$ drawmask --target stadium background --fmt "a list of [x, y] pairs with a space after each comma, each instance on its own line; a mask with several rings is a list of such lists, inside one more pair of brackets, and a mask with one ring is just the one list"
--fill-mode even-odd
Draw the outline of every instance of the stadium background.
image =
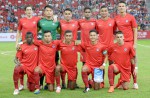
[[[15, 41], [16, 38], [15, 37], [18, 25], [18, 23], [17, 25], [19, 19], [25, 16], [24, 11], [24, 7], [27, 5], [33, 5], [34, 11], [34, 16], [42, 16], [43, 14], [43, 10], [44, 6], [48, 4], [54, 7], [54, 13], [56, 16], [57, 14], [59, 19], [62, 19], [63, 17], [62, 13], [65, 8], [71, 8], [73, 11], [73, 19], [78, 19], [83, 18], [83, 13], [82, 13], [85, 6], [90, 6], [92, 9], [92, 17], [98, 19], [100, 18], [99, 12], [99, 8], [103, 5], [104, 5], [108, 6], [110, 14], [110, 18], [111, 16], [112, 18], [116, 15], [117, 11], [117, 9], [116, 5], [119, 0], [0, 0], [0, 41]], [[128, 6], [127, 10], [130, 14], [134, 15], [137, 21], [138, 25], [138, 38], [141, 39], [150, 39], [150, 0], [124, 0], [122, 1], [126, 1]]]

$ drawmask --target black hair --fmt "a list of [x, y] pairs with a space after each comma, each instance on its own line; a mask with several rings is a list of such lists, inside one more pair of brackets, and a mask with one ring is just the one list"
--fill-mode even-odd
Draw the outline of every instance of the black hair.
[[94, 30], [90, 30], [89, 34], [92, 32], [96, 32], [94, 33], [98, 34], [97, 30], [93, 29]]
[[53, 10], [53, 7], [49, 5], [47, 5], [44, 7], [44, 11], [46, 8], [49, 8]]
[[33, 38], [33, 33], [29, 31], [29, 32], [26, 33], [26, 38], [28, 34], [29, 36], [31, 34]]
[[28, 9], [27, 8], [27, 7], [31, 7], [33, 11], [33, 6], [32, 5], [28, 5], [26, 6], [25, 6], [24, 10]]
[[66, 30], [64, 34], [71, 33], [73, 32], [70, 30]]
[[85, 7], [84, 9], [84, 13], [88, 8], [91, 12], [91, 8], [89, 7]]
[[117, 31], [116, 30], [115, 35], [119, 34], [123, 34], [123, 32], [121, 31]]
[[51, 33], [51, 31], [47, 30], [48, 31], [44, 31], [44, 34], [49, 33]]
[[127, 5], [126, 2], [122, 1], [119, 1], [118, 6], [119, 4], [119, 3], [123, 3], [123, 4]]
[[104, 5], [100, 7], [100, 9], [105, 8], [109, 9], [108, 8], [108, 7]]
[[73, 11], [69, 8], [67, 8], [63, 11], [66, 12], [64, 11], [68, 11], [72, 12]]

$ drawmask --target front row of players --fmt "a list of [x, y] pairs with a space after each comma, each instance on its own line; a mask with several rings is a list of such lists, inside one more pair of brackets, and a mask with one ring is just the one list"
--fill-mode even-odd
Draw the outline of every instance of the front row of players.
[[[120, 31], [116, 32], [116, 43], [109, 47], [107, 47], [99, 42], [98, 39], [98, 34], [96, 30], [91, 30], [89, 33], [90, 42], [88, 43], [84, 43], [78, 44], [74, 41], [72, 40], [73, 36], [72, 31], [66, 30], [64, 40], [59, 41], [59, 40], [52, 41], [51, 31], [45, 31], [43, 40], [33, 40], [33, 35], [30, 31], [26, 35], [25, 41], [22, 42], [25, 44], [20, 45], [20, 50], [17, 51], [16, 56], [15, 63], [16, 61], [16, 67], [14, 68], [14, 72], [13, 77], [15, 89], [13, 94], [15, 95], [19, 94], [19, 90], [23, 90], [19, 87], [18, 89], [18, 82], [24, 74], [27, 74], [27, 86], [30, 91], [34, 91], [35, 95], [40, 93], [40, 84], [39, 86], [40, 77], [44, 75], [46, 76], [46, 80], [45, 81], [48, 85], [49, 92], [50, 91], [54, 91], [54, 80], [56, 80], [56, 92], [59, 93], [61, 92], [60, 77], [60, 73], [67, 73], [68, 75], [68, 83], [67, 88], [71, 89], [75, 89], [75, 86], [78, 72], [77, 67], [77, 61], [78, 59], [77, 52], [85, 51], [86, 53], [86, 62], [82, 68], [82, 77], [85, 87], [84, 93], [88, 92], [90, 90], [90, 86], [92, 86], [95, 90], [99, 89], [99, 87], [100, 83], [96, 81], [97, 82], [94, 81], [95, 75], [94, 69], [97, 68], [100, 70], [104, 70], [108, 59], [109, 63], [108, 72], [108, 75], [110, 87], [108, 91], [110, 93], [114, 91], [114, 76], [120, 73], [120, 76], [117, 87], [122, 87], [126, 91], [129, 87], [130, 78], [131, 74], [131, 66], [135, 64], [131, 64], [131, 59], [135, 59], [135, 53], [131, 45], [127, 43], [124, 42], [124, 36], [122, 32]], [[55, 55], [58, 50], [60, 51], [60, 65], [56, 65], [55, 62]], [[89, 86], [88, 75], [92, 73], [92, 80]], [[21, 81], [20, 85], [23, 86], [23, 84]], [[136, 74], [136, 68], [134, 74]]]

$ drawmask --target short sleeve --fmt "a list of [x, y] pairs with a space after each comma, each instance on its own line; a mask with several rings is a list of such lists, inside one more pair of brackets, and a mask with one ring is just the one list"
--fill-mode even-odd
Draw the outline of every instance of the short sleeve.
[[132, 28], [137, 28], [137, 24], [134, 16], [132, 16], [132, 18], [131, 22]]

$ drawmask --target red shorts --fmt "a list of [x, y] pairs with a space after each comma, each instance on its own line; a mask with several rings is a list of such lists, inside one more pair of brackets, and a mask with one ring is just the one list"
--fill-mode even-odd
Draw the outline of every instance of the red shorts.
[[62, 68], [62, 72], [65, 73], [63, 72], [67, 72], [68, 76], [68, 80], [75, 81], [77, 76], [77, 67], [76, 66], [71, 68], [68, 68], [67, 65], [65, 65], [61, 64]]
[[130, 82], [131, 75], [131, 71], [130, 70], [126, 70], [122, 68], [117, 64], [113, 64], [118, 68], [120, 75], [120, 81], [123, 82]]
[[42, 70], [42, 75], [45, 75], [46, 79], [45, 77], [45, 82], [50, 84], [54, 84], [54, 80], [55, 74], [54, 69], [48, 69], [43, 66], [39, 66]]

